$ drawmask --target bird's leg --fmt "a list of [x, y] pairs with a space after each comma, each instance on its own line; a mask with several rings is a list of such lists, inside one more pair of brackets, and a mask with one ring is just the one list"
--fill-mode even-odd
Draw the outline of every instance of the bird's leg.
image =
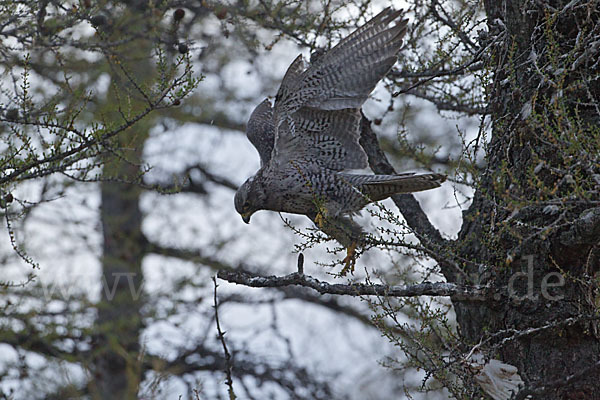
[[345, 276], [349, 271], [353, 274], [357, 256], [357, 248], [363, 245], [364, 234], [360, 226], [354, 222], [348, 217], [339, 215], [335, 212], [341, 207], [333, 202], [327, 202], [316, 207], [316, 215], [309, 216], [318, 228], [328, 235], [334, 238], [347, 250], [347, 254], [343, 261], [344, 266], [339, 275]]
[[327, 222], [328, 214], [329, 214], [327, 208], [323, 206], [324, 207], [319, 207], [319, 211], [314, 219], [314, 221], [322, 231], [325, 227]]
[[349, 270], [351, 274], [353, 274], [356, 261], [356, 254], [357, 242], [353, 241], [347, 248], [347, 254], [343, 261], [344, 266], [340, 273], [341, 276], [345, 276]]

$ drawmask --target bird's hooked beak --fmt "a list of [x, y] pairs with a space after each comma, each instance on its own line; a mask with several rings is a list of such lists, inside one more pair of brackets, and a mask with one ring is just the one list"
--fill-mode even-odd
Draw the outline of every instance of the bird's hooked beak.
[[241, 214], [243, 220], [247, 225], [248, 223], [249, 225], [252, 214], [251, 212], [247, 212], [249, 213], [245, 213]]

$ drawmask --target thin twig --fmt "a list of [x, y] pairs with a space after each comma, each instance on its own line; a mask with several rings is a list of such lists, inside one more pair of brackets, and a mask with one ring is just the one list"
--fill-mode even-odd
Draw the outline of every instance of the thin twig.
[[218, 285], [215, 277], [213, 275], [212, 279], [214, 284], [214, 301], [215, 321], [218, 334], [218, 338], [220, 339], [224, 352], [225, 356], [225, 365], [226, 383], [228, 387], [229, 400], [234, 400], [237, 398], [234, 391], [233, 387], [232, 374], [232, 369], [231, 356], [228, 350], [224, 337], [225, 333], [221, 329], [219, 320], [218, 315], [218, 306], [217, 289]]

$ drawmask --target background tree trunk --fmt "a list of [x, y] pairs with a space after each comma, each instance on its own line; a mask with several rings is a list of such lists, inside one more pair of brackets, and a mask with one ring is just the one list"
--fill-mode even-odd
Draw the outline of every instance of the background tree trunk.
[[[101, 300], [98, 304], [97, 326], [92, 363], [95, 377], [90, 382], [92, 395], [102, 399], [137, 399], [140, 383], [143, 377], [140, 337], [143, 327], [141, 308], [144, 304], [142, 263], [146, 250], [142, 226], [143, 217], [140, 208], [141, 188], [137, 182], [142, 175], [142, 155], [144, 143], [148, 137], [152, 119], [147, 117], [118, 137], [114, 147], [123, 151], [116, 158], [111, 153], [104, 164], [101, 187], [101, 205], [100, 209], [103, 233], [102, 277]], [[111, 78], [111, 88], [103, 113], [110, 116], [109, 121], [119, 121], [122, 117], [118, 109], [128, 109], [121, 102], [126, 101], [135, 109], [143, 109], [146, 105], [144, 97], [129, 79], [125, 79], [119, 67], [115, 64]], [[143, 38], [134, 40], [121, 56], [126, 62], [123, 66], [141, 87], [152, 80], [151, 56], [152, 45]], [[135, 18], [137, 9], [128, 9], [120, 19], [127, 27], [115, 26], [111, 36], [118, 38], [120, 29], [127, 29], [131, 32], [143, 32], [145, 24]], [[137, 26], [131, 26], [132, 21], [136, 21]]]
[[[140, 310], [143, 303], [142, 289], [143, 273], [141, 267], [143, 255], [143, 243], [141, 229], [141, 215], [139, 207], [139, 188], [133, 185], [110, 182], [104, 182], [101, 186], [102, 205], [101, 212], [103, 235], [102, 281], [101, 300], [98, 304], [97, 330], [94, 345], [97, 350], [93, 357], [94, 380], [90, 381], [94, 392], [101, 399], [135, 399], [142, 378], [138, 356], [140, 352], [140, 334], [143, 327]], [[115, 171], [122, 172], [133, 169], [131, 165], [124, 165], [123, 162], [113, 165]]]

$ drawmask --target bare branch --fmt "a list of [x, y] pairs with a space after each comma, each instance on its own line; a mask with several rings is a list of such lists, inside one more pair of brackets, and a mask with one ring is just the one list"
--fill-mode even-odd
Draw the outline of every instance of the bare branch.
[[[438, 245], [445, 243], [446, 241], [441, 235], [439, 231], [433, 226], [415, 198], [412, 194], [392, 195], [392, 199], [404, 217], [410, 227], [421, 235], [428, 238]], [[363, 115], [361, 122], [361, 134], [360, 143], [368, 155], [369, 163], [372, 170], [377, 174], [395, 174], [396, 172], [381, 149], [376, 136], [371, 127], [371, 122]]]
[[360, 283], [344, 284], [333, 284], [321, 281], [307, 275], [296, 273], [283, 276], [263, 276], [253, 275], [247, 272], [239, 270], [222, 270], [217, 273], [217, 277], [232, 283], [253, 287], [279, 287], [291, 285], [297, 285], [307, 287], [315, 290], [322, 294], [329, 294], [359, 296], [415, 297], [420, 296], [448, 296], [457, 301], [487, 301], [490, 296], [486, 288], [475, 286], [460, 286], [452, 283], [440, 282], [426, 282], [418, 284], [402, 286], [393, 286], [378, 284], [364, 284]]
[[226, 269], [230, 268], [230, 266], [216, 259], [209, 256], [205, 256], [198, 250], [191, 250], [182, 248], [170, 247], [151, 242], [146, 239], [145, 250], [146, 254], [153, 254], [176, 258], [196, 263], [202, 264], [215, 270]]
[[[441, 69], [431, 74], [426, 73], [425, 78], [421, 79], [407, 87], [393, 93], [392, 96], [395, 97], [408, 92], [425, 84], [433, 80], [438, 77], [445, 76], [459, 75], [471, 68], [479, 68], [481, 58], [485, 52], [489, 48], [489, 44], [488, 46], [480, 48], [477, 53], [473, 55], [472, 59], [465, 63], [453, 69], [449, 70]], [[396, 74], [396, 76], [401, 76], [401, 74]]]
[[[462, 42], [465, 46], [466, 50], [473, 53], [481, 48], [478, 45], [471, 40], [471, 39], [461, 27], [451, 18], [443, 7], [439, 4], [437, 0], [433, 0], [430, 6], [430, 10], [434, 18], [441, 22], [445, 25], [452, 29], [452, 31], [456, 33]], [[438, 11], [437, 7], [439, 7], [441, 11], [444, 15], [442, 16]]]
[[232, 368], [231, 355], [227, 347], [224, 336], [225, 334], [222, 330], [220, 324], [218, 313], [218, 309], [217, 284], [216, 277], [213, 276], [212, 278], [214, 285], [214, 313], [215, 321], [219, 339], [222, 345], [224, 351], [225, 359], [225, 365], [226, 383], [228, 387], [228, 394], [230, 400], [234, 400], [238, 397], [235, 394], [233, 387], [232, 372]]
[[[188, 167], [180, 174], [173, 179], [174, 182], [167, 182], [163, 181], [153, 182], [146, 177], [144, 181], [140, 186], [147, 190], [152, 190], [164, 193], [193, 193], [201, 195], [206, 195], [210, 192], [205, 188], [206, 181], [233, 190], [237, 190], [238, 185], [225, 177], [213, 174], [203, 165], [198, 163]], [[199, 172], [201, 176], [200, 180], [191, 176], [193, 171]]]
[[[261, 361], [251, 357], [249, 353], [234, 350], [235, 364], [233, 374], [241, 383], [243, 377], [253, 377], [259, 385], [266, 383], [276, 383], [293, 399], [328, 400], [339, 398], [333, 394], [326, 379], [315, 380], [305, 368], [297, 366], [291, 360], [281, 363]], [[222, 354], [201, 343], [180, 353], [175, 359], [165, 364], [164, 370], [174, 375], [179, 376], [200, 371], [214, 371], [223, 370], [225, 366], [225, 361]], [[147, 354], [144, 359], [143, 370], [154, 370], [157, 362], [163, 363], [162, 359]]]
[[473, 63], [469, 63], [469, 67], [465, 68], [443, 69], [445, 68], [433, 69], [428, 69], [420, 71], [400, 70], [392, 69], [388, 74], [389, 77], [404, 79], [437, 77], [454, 76], [460, 76], [467, 75], [473, 72], [483, 70], [484, 64], [480, 61]]
[[405, 93], [428, 101], [434, 104], [438, 110], [443, 111], [452, 111], [459, 112], [463, 113], [467, 115], [482, 115], [489, 114], [489, 110], [485, 107], [479, 107], [466, 104], [462, 104], [458, 101], [452, 102], [446, 101], [441, 98], [425, 93], [425, 91], [419, 90], [417, 88], [406, 91]]
[[194, 165], [187, 168], [185, 172], [189, 177], [189, 173], [194, 170], [199, 171], [206, 180], [213, 183], [218, 185], [223, 186], [232, 190], [237, 190], [238, 185], [226, 178], [225, 177], [216, 175], [211, 172], [202, 164], [199, 163]]

